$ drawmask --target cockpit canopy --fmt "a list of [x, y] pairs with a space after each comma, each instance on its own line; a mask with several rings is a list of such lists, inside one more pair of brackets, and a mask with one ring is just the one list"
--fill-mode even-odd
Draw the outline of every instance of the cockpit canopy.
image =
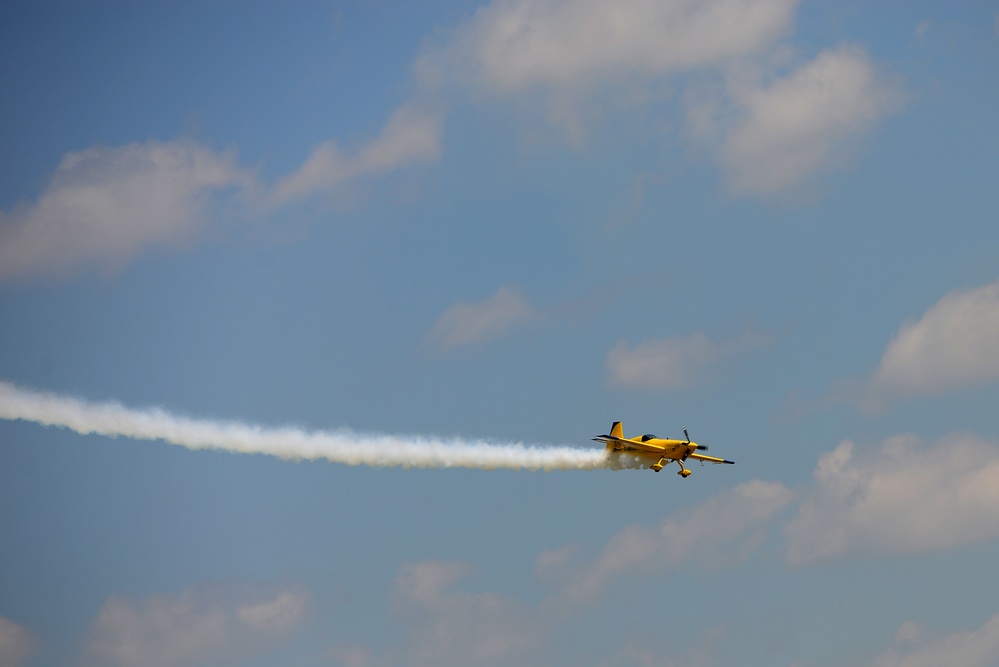
[[657, 436], [656, 436], [652, 434], [646, 434], [641, 437], [642, 442], [646, 442], [653, 439], [657, 439]]

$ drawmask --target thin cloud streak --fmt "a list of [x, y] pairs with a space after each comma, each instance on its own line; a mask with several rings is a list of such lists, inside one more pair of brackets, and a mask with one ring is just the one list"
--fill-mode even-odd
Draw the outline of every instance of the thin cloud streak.
[[494, 592], [472, 593], [454, 588], [475, 570], [469, 562], [427, 561], [402, 567], [395, 583], [392, 611], [407, 627], [402, 647], [383, 652], [361, 645], [336, 645], [328, 654], [348, 667], [368, 667], [396, 665], [542, 664], [535, 651], [549, 637], [597, 602], [608, 582], [623, 576], [656, 576], [660, 569], [681, 567], [690, 560], [717, 565], [720, 559], [709, 555], [724, 551], [723, 561], [745, 556], [758, 546], [775, 517], [793, 500], [793, 492], [779, 483], [753, 480], [721, 493], [692, 508], [676, 511], [655, 527], [628, 526], [611, 538], [598, 558], [582, 566], [573, 562], [574, 546], [539, 553], [535, 576], [553, 590], [535, 605]]
[[[611, 538], [596, 561], [573, 573], [561, 594], [562, 598], [572, 604], [595, 598], [610, 579], [628, 573], [650, 574], [659, 569], [679, 566], [693, 555], [709, 549], [723, 550], [729, 554], [743, 552], [757, 543], [761, 534], [777, 515], [793, 501], [794, 493], [780, 483], [751, 480], [719, 494], [687, 511], [676, 512], [654, 527], [629, 525]], [[544, 572], [547, 577], [554, 577], [563, 564], [546, 552]]]
[[475, 344], [502, 337], [517, 327], [522, 326], [541, 317], [539, 312], [514, 288], [509, 286], [501, 286], [492, 297], [476, 302], [461, 302], [451, 306], [443, 312], [428, 335], [427, 339], [444, 351]]
[[321, 143], [295, 172], [281, 179], [274, 187], [270, 195], [273, 206], [280, 206], [332, 188], [354, 178], [369, 174], [381, 173], [412, 164], [426, 164], [438, 160], [441, 155], [443, 114], [439, 109], [410, 102], [397, 109], [390, 117], [376, 139], [361, 147], [352, 155], [343, 153], [332, 140]]
[[[976, 630], [956, 632], [941, 638], [931, 640], [915, 647], [895, 647], [885, 652], [874, 661], [874, 667], [937, 667], [941, 665], [949, 665], [957, 667], [993, 667], [996, 663], [996, 657], [999, 653], [999, 615], [995, 615]], [[898, 633], [910, 643], [919, 642], [921, 631], [913, 623], [907, 623]]]
[[258, 594], [243, 600], [231, 585], [214, 588], [185, 589], [182, 593], [150, 596], [137, 605], [122, 597], [111, 597], [103, 604], [87, 638], [86, 655], [90, 659], [83, 664], [116, 665], [120, 667], [175, 667], [209, 664], [239, 664], [249, 655], [266, 651], [272, 643], [287, 635], [305, 619], [310, 596], [302, 590], [290, 589], [280, 591], [272, 597]]
[[727, 361], [731, 361], [748, 350], [770, 343], [772, 337], [763, 333], [749, 331], [736, 338], [719, 341], [710, 340], [704, 333], [697, 332], [688, 336], [672, 336], [660, 339], [648, 339], [632, 346], [622, 339], [609, 352], [606, 359], [606, 368], [611, 386], [622, 388], [654, 390], [675, 390], [703, 384]]
[[347, 667], [390, 667], [401, 665], [444, 667], [478, 665], [538, 664], [529, 653], [543, 642], [553, 620], [534, 607], [502, 594], [489, 592], [477, 593], [456, 589], [458, 583], [475, 571], [472, 564], [460, 561], [425, 561], [403, 566], [394, 582], [392, 612], [406, 627], [395, 648], [375, 648], [354, 644], [336, 644], [327, 652], [328, 657]]
[[159, 408], [131, 409], [116, 403], [98, 403], [20, 388], [0, 381], [0, 418], [25, 420], [48, 426], [65, 427], [77, 433], [162, 441], [194, 450], [210, 449], [249, 454], [265, 454], [288, 460], [309, 460], [324, 459], [335, 463], [384, 467], [448, 468], [535, 470], [584, 470], [638, 468], [642, 463], [635, 458], [615, 455], [593, 448], [527, 446], [519, 443], [495, 443], [479, 440], [446, 439], [434, 437], [363, 434], [344, 429], [333, 431], [307, 431], [295, 428], [268, 428], [231, 421], [198, 420], [177, 416]]

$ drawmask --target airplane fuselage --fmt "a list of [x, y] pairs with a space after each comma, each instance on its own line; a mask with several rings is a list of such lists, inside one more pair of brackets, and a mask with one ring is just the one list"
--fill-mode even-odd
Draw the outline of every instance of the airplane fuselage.
[[689, 440], [661, 438], [648, 434], [635, 438], [627, 438], [623, 436], [623, 429], [620, 422], [614, 422], [609, 434], [598, 436], [592, 440], [605, 443], [608, 451], [633, 455], [649, 462], [648, 467], [658, 473], [667, 464], [675, 460], [680, 466], [679, 476], [688, 477], [692, 472], [683, 464], [688, 458], [704, 462], [731, 464], [733, 461], [696, 453], [707, 448]]
[[619, 452], [630, 452], [644, 457], [667, 458], [675, 460], [684, 460], [697, 449], [697, 443], [665, 438], [653, 438], [644, 441], [638, 438], [628, 438], [606, 443], [608, 450]]

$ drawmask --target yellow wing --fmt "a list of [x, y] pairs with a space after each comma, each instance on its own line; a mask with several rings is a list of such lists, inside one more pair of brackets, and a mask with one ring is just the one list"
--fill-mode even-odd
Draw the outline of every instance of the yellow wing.
[[719, 464], [733, 464], [736, 462], [720, 458], [704, 455], [693, 452], [687, 458]]
[[605, 435], [593, 438], [594, 441], [606, 443], [607, 449], [615, 451], [643, 452], [651, 454], [662, 453], [664, 449], [663, 446], [646, 444], [639, 441]]

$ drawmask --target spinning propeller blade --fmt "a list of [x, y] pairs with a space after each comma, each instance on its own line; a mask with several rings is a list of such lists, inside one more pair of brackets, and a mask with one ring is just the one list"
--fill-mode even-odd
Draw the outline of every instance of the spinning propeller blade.
[[[688, 445], [691, 441], [686, 427], [684, 427], [683, 430]], [[709, 447], [702, 445], [697, 445], [696, 448], [698, 450], [702, 450], [706, 451]]]

